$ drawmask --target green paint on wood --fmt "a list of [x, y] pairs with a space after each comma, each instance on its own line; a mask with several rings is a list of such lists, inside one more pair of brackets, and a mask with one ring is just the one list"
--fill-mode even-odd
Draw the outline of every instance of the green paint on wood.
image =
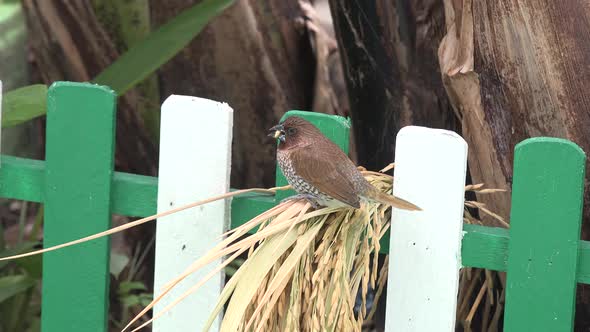
[[251, 195], [245, 195], [233, 198], [231, 206], [231, 229], [236, 228], [262, 213], [268, 210], [276, 205], [275, 196], [262, 196], [259, 194], [253, 194]]
[[585, 153], [574, 143], [562, 139], [548, 138], [534, 138], [523, 141], [515, 147], [514, 174], [508, 264], [504, 331], [572, 331], [575, 305], [576, 280], [582, 211], [585, 167]]
[[508, 256], [508, 251], [509, 233], [507, 229], [494, 227], [488, 227], [476, 225], [464, 224], [463, 229], [465, 233], [462, 241], [462, 245], [461, 249], [462, 253], [462, 265], [468, 267], [482, 268], [499, 271], [506, 271]]
[[380, 241], [380, 252], [383, 253], [388, 253], [389, 251], [390, 235], [390, 229], [387, 229]]
[[[282, 123], [287, 117], [294, 116], [301, 117], [315, 125], [323, 134], [339, 146], [344, 152], [348, 154], [349, 148], [349, 140], [351, 123], [349, 119], [339, 116], [331, 115], [320, 113], [293, 110], [287, 112], [280, 120]], [[289, 184], [277, 164], [276, 173], [276, 186], [283, 186]], [[277, 193], [277, 202], [296, 193], [292, 190], [288, 191], [282, 191]]]
[[45, 161], [34, 160], [15, 157], [4, 155], [0, 155], [0, 197], [37, 202], [42, 202], [44, 199]]
[[[89, 84], [59, 82], [52, 85], [48, 93], [47, 133], [45, 188], [45, 213], [44, 246], [48, 247], [109, 229], [111, 216], [110, 197], [114, 163], [115, 93], [108, 88]], [[109, 237], [46, 254], [43, 261], [42, 330], [47, 332], [68, 330], [73, 331], [107, 331], [107, 308], [109, 301]]]
[[[0, 197], [36, 202], [43, 202], [45, 189], [45, 161], [27, 159], [4, 155], [0, 155]], [[112, 212], [119, 215], [146, 217], [156, 213], [157, 182], [158, 178], [119, 172], [115, 172], [112, 181]]]
[[113, 177], [112, 190], [112, 212], [120, 215], [144, 217], [153, 215], [157, 213], [156, 200], [157, 202], [157, 178], [153, 177], [119, 172], [115, 172]]

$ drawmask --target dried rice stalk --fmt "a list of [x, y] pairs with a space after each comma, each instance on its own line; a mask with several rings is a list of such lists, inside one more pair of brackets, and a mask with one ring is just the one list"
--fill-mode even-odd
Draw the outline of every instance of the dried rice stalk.
[[[248, 253], [248, 257], [225, 286], [209, 322], [206, 331], [224, 306], [228, 305], [222, 324], [222, 331], [282, 331], [286, 330], [309, 331], [361, 331], [366, 320], [372, 319], [387, 278], [387, 261], [379, 273], [377, 255], [370, 256], [379, 252], [381, 239], [389, 227], [390, 209], [377, 203], [364, 204], [357, 210], [350, 208], [325, 208], [309, 212], [309, 203], [289, 201], [272, 208], [241, 226], [226, 233], [224, 239], [206, 255], [197, 260], [179, 276], [165, 285], [158, 296], [127, 325], [123, 331], [128, 330], [174, 287], [192, 273], [222, 257], [228, 257], [213, 271], [151, 319], [134, 329], [136, 331], [149, 324], [185, 298], [195, 292], [209, 279], [243, 253]], [[456, 317], [467, 330], [471, 329], [471, 322], [477, 310], [482, 310], [482, 324], [487, 331], [498, 330], [504, 296], [505, 274], [477, 269], [465, 269], [461, 271], [460, 302]], [[266, 189], [249, 189], [225, 194], [152, 216], [81, 239], [49, 248], [15, 256], [0, 258], [0, 261], [35, 255], [88, 241], [118, 232], [181, 210], [248, 192], [273, 193], [288, 187]], [[393, 177], [382, 173], [367, 171], [360, 168], [367, 180], [383, 192], [392, 193]], [[479, 202], [467, 201], [465, 205], [497, 218], [508, 227], [507, 223]], [[466, 190], [481, 193], [495, 193], [496, 189], [484, 189], [482, 184], [466, 186]], [[371, 310], [367, 312], [367, 295], [369, 288], [377, 289]], [[466, 208], [464, 218], [466, 222], [480, 223]], [[259, 225], [257, 232], [245, 238], [241, 237]], [[360, 304], [355, 308], [356, 297], [360, 290]], [[394, 168], [393, 163], [381, 171]]]
[[[377, 203], [367, 203], [357, 210], [350, 208], [325, 208], [309, 212], [309, 203], [291, 201], [283, 204], [228, 233], [232, 241], [226, 239], [206, 256], [199, 260], [180, 277], [172, 281], [144, 312], [150, 308], [169, 290], [187, 275], [206, 264], [224, 255], [232, 255], [218, 269], [226, 265], [239, 253], [248, 251], [248, 258], [226, 285], [204, 331], [208, 330], [220, 311], [227, 305], [220, 331], [282, 331], [286, 330], [309, 331], [362, 331], [364, 321], [372, 318], [387, 278], [387, 264], [379, 273], [377, 255], [370, 255], [380, 251], [380, 240], [389, 226], [390, 208]], [[497, 305], [493, 306], [494, 299], [492, 275], [480, 269], [465, 282], [468, 271], [462, 273], [462, 299], [458, 312], [458, 320], [468, 327], [481, 302], [485, 302], [487, 324], [496, 322]], [[391, 194], [393, 178], [386, 174], [362, 170], [365, 176], [375, 187]], [[203, 284], [203, 280], [161, 312], [155, 314], [153, 320], [157, 318], [183, 298], [190, 295]], [[376, 290], [376, 297], [369, 313], [367, 309], [367, 294], [370, 287]], [[465, 189], [492, 194], [493, 189], [483, 189], [483, 185], [471, 185]], [[237, 235], [244, 234], [258, 225], [262, 226], [255, 234], [238, 241]], [[477, 202], [466, 202], [466, 206], [484, 210], [485, 206]], [[477, 221], [466, 209], [466, 221]], [[360, 292], [360, 304], [355, 311], [356, 297]], [[151, 322], [151, 320], [132, 330], [136, 331]], [[475, 289], [479, 295], [472, 299]], [[130, 324], [139, 319], [139, 314]]]

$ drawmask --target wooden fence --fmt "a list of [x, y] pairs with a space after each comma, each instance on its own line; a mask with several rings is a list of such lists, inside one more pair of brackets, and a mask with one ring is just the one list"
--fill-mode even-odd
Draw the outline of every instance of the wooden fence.
[[[517, 144], [515, 154], [510, 230], [462, 223], [467, 147], [463, 138], [449, 131], [407, 126], [398, 133], [396, 150], [395, 193], [419, 205], [425, 211], [414, 213], [393, 209], [391, 238], [383, 240], [383, 253], [391, 248], [386, 321], [387, 331], [454, 331], [459, 270], [465, 266], [508, 272], [504, 329], [508, 331], [573, 331], [576, 283], [590, 283], [590, 242], [580, 241], [580, 232], [586, 156], [580, 148], [567, 140], [552, 138], [532, 138]], [[137, 217], [147, 216], [229, 190], [233, 110], [226, 104], [189, 96], [170, 96], [162, 105], [159, 178], [113, 172], [116, 98], [108, 87], [82, 83], [58, 82], [50, 87], [48, 95], [46, 161], [30, 160], [4, 155], [0, 156], [0, 197], [43, 203], [45, 208], [44, 243], [47, 247], [108, 229], [113, 214]], [[45, 254], [43, 260], [42, 331], [86, 331], [90, 325], [93, 331], [107, 331], [109, 280], [109, 238], [101, 239]], [[280, 193], [276, 197], [246, 196], [218, 202], [158, 219], [157, 224], [155, 290], [213, 246], [227, 227], [237, 226], [276, 204], [289, 193]], [[154, 331], [181, 331], [198, 329], [208, 317], [222, 286], [222, 273], [203, 289], [176, 307], [154, 324]], [[307, 118], [347, 153], [350, 123], [341, 117], [290, 110], [285, 116], [298, 115]], [[182, 283], [167, 298], [171, 299], [185, 291], [210, 270], [205, 269]], [[277, 167], [276, 185], [283, 185], [287, 182]], [[156, 309], [162, 308], [170, 301], [163, 301]]]

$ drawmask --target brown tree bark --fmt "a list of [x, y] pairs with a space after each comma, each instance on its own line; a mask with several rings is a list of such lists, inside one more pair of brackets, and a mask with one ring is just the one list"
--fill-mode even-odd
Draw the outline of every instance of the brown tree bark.
[[456, 120], [445, 93], [440, 74], [437, 57], [437, 47], [444, 34], [444, 8], [441, 2], [433, 0], [421, 1], [360, 1], [330, 0], [331, 9], [347, 81], [350, 107], [359, 164], [371, 169], [379, 169], [393, 160], [396, 133], [401, 127], [412, 124], [440, 128], [457, 129]]
[[[330, 0], [331, 11], [345, 74], [348, 91], [358, 164], [374, 170], [380, 169], [394, 160], [394, 153], [396, 134], [403, 126], [414, 125], [459, 130], [458, 122], [445, 92], [439, 68], [437, 50], [445, 31], [444, 6], [440, 1], [433, 0], [413, 1], [390, 1], [386, 0], [364, 1]], [[383, 330], [385, 295], [380, 301], [375, 321], [379, 330]], [[463, 319], [466, 314], [458, 318]]]
[[[339, 103], [315, 81], [316, 72], [330, 76], [332, 72], [321, 71], [323, 66], [313, 67], [317, 61], [310, 46], [310, 36], [301, 21], [302, 15], [300, 4], [296, 0], [265, 2], [239, 0], [232, 7], [208, 25], [204, 31], [182, 52], [159, 70], [160, 90], [163, 99], [172, 94], [186, 94], [228, 102], [235, 110], [232, 168], [232, 187], [274, 186], [274, 145], [266, 136], [266, 130], [277, 122], [286, 111], [291, 109], [312, 110], [334, 113]], [[88, 81], [118, 57], [120, 42], [106, 30], [95, 13], [92, 1], [86, 0], [72, 2], [64, 0], [51, 1], [25, 0], [24, 5], [31, 33], [30, 45], [33, 57], [34, 72], [47, 84], [57, 80]], [[156, 171], [157, 151], [150, 132], [146, 128], [139, 110], [144, 98], [135, 90], [120, 98], [117, 126], [118, 136], [131, 135], [137, 139], [117, 139], [117, 170], [154, 175]], [[172, 0], [168, 1], [151, 1], [150, 6], [153, 26], [156, 27], [166, 22], [184, 9], [195, 4], [199, 0]], [[318, 58], [326, 59], [325, 44], [320, 44], [321, 54]], [[323, 92], [327, 97], [313, 98]], [[339, 69], [338, 65], [330, 67]]]
[[[87, 0], [74, 1], [60, 0], [51, 1], [37, 0], [23, 0], [23, 7], [27, 18], [30, 40], [30, 49], [32, 57], [33, 72], [46, 84], [51, 84], [56, 81], [65, 80], [82, 82], [89, 81], [115, 60], [119, 55], [112, 40], [105, 31], [95, 15], [92, 4]], [[131, 136], [135, 139], [116, 139], [116, 169], [141, 174], [156, 175], [157, 150], [146, 130], [140, 115], [135, 109], [138, 103], [138, 94], [133, 90], [119, 98], [117, 117], [117, 137]]]
[[[510, 208], [510, 188], [512, 176], [513, 152], [515, 144], [529, 137], [542, 136], [560, 137], [574, 141], [586, 151], [590, 151], [590, 99], [586, 97], [590, 82], [590, 8], [586, 2], [573, 0], [557, 1], [544, 0], [496, 1], [446, 0], [445, 4], [447, 33], [440, 46], [439, 57], [445, 84], [453, 105], [461, 117], [463, 134], [470, 146], [469, 166], [475, 181], [485, 183], [492, 187], [508, 189], [508, 194], [479, 197], [493, 210], [508, 219]], [[590, 329], [590, 298], [587, 293], [587, 287], [580, 287], [576, 317], [576, 331]], [[582, 237], [587, 240], [589, 236], [590, 198], [586, 187], [585, 208]]]
[[[293, 109], [309, 110], [312, 104], [313, 84], [313, 57], [305, 31], [296, 24], [302, 13], [297, 1], [253, 1], [239, 0], [217, 18], [180, 54], [173, 59], [159, 71], [163, 99], [173, 93], [190, 95], [228, 102], [234, 110], [234, 136], [233, 140], [231, 186], [238, 188], [274, 185], [275, 146], [266, 136], [267, 130], [276, 123], [286, 111]], [[199, 2], [195, 0], [151, 1], [152, 17], [156, 25], [163, 23], [185, 8]], [[193, 150], [186, 153], [198, 153]]]

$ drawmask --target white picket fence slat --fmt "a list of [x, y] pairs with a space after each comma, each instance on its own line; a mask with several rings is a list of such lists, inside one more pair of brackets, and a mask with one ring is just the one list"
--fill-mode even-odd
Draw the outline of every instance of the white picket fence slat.
[[[233, 110], [226, 104], [196, 97], [172, 95], [162, 105], [157, 211], [161, 212], [186, 204], [228, 192], [229, 188], [233, 115]], [[216, 245], [229, 224], [229, 200], [222, 200], [184, 211], [157, 220], [154, 287], [155, 295], [159, 294], [161, 287], [169, 281], [180, 274], [192, 263]], [[158, 332], [200, 330], [212, 311], [223, 285], [224, 276], [221, 272], [204, 285], [198, 292], [187, 298], [162, 317], [154, 322], [153, 331]], [[212, 270], [218, 261], [192, 275], [168, 294], [155, 308], [155, 314], [182, 294]], [[216, 331], [219, 327], [219, 319], [211, 330]]]
[[412, 212], [393, 208], [392, 216], [386, 312], [386, 331], [454, 331], [455, 323], [461, 252], [461, 247], [467, 155], [467, 143], [458, 135], [451, 131], [412, 126], [402, 128], [397, 136], [395, 154], [394, 185], [394, 194], [417, 204], [424, 211]]

